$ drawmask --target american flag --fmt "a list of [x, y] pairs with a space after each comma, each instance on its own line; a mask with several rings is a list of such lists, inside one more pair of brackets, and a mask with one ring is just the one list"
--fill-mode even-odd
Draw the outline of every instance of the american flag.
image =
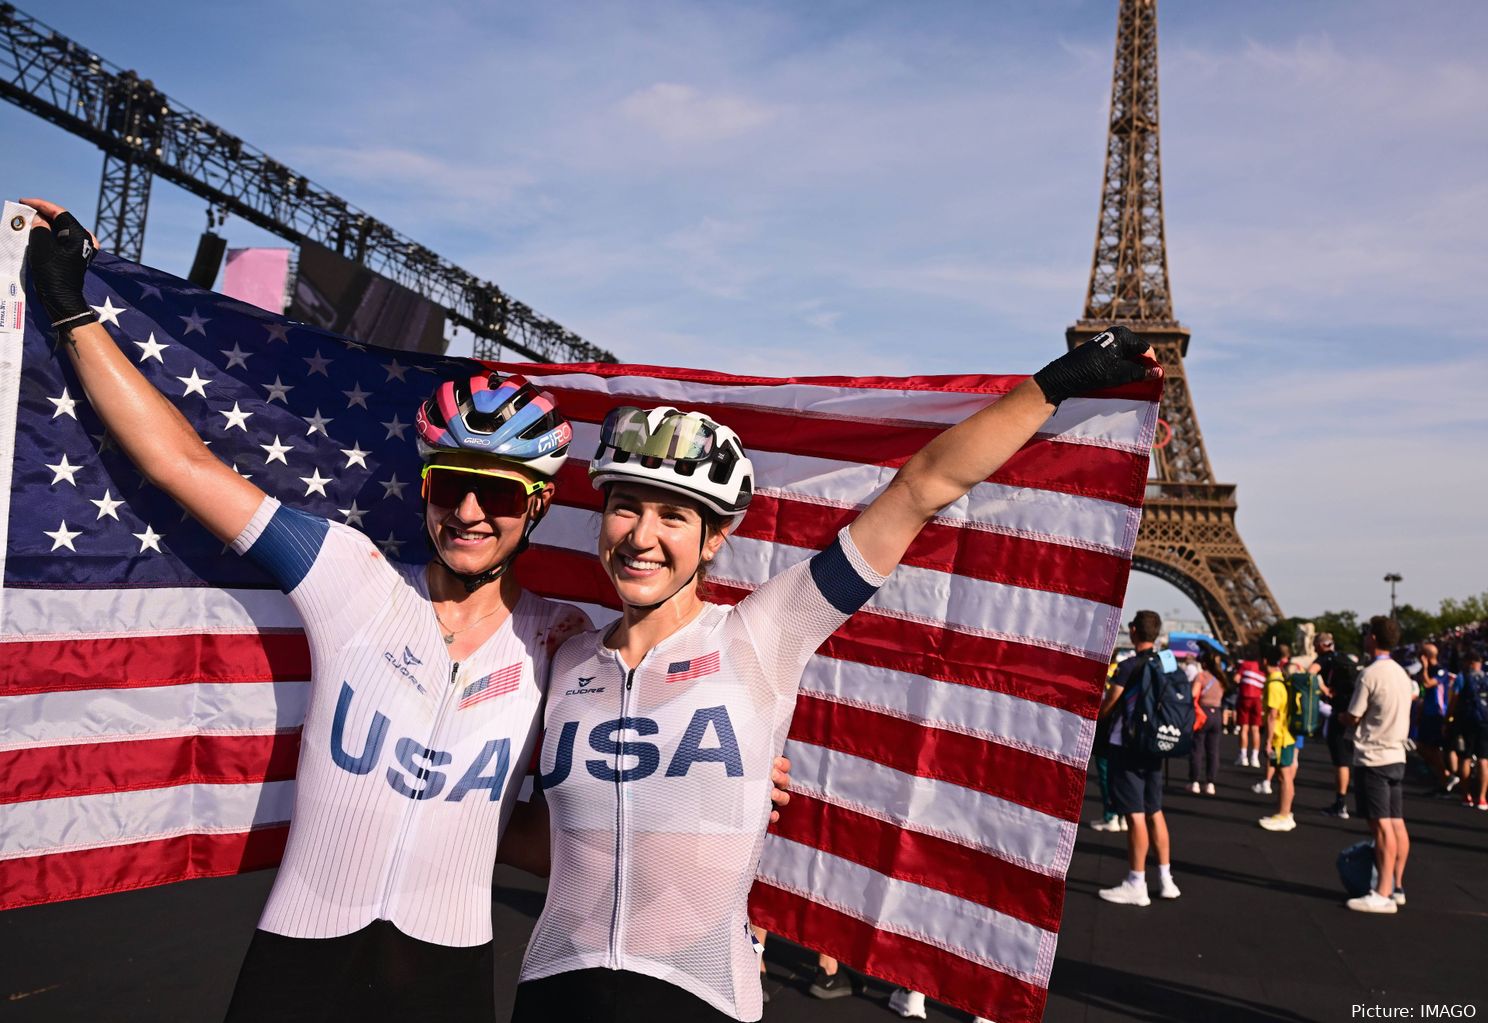
[[[1162, 385], [1155, 382], [1069, 402], [1001, 471], [929, 524], [877, 598], [833, 636], [807, 666], [788, 744], [795, 797], [768, 841], [751, 903], [752, 922], [876, 975], [1002, 1022], [1042, 1016], [1105, 666], [1117, 634]], [[271, 866], [283, 848], [309, 663], [297, 617], [270, 584], [141, 480], [94, 420], [70, 371], [29, 308], [23, 347], [0, 337], [0, 440], [14, 427], [13, 459], [0, 459], [10, 490], [0, 599], [0, 767], [9, 781], [0, 808], [0, 908]], [[365, 529], [394, 559], [424, 556], [411, 424], [417, 400], [457, 361], [378, 351], [264, 313], [139, 266], [101, 255], [86, 286], [110, 331], [212, 444], [213, 451], [284, 502]], [[652, 366], [508, 366], [555, 393], [576, 434], [554, 506], [516, 570], [531, 591], [584, 605], [598, 623], [614, 619], [616, 598], [594, 555], [599, 502], [585, 475], [604, 414], [617, 404], [669, 404], [706, 411], [737, 429], [751, 452], [760, 481], [751, 511], [709, 571], [710, 599], [728, 603], [825, 545], [927, 439], [1020, 382], [1012, 376], [756, 378]], [[18, 255], [6, 267], [3, 288], [18, 280]]]
[[688, 660], [670, 663], [664, 681], [670, 683], [690, 681], [717, 672], [720, 666], [720, 653], [716, 651]]
[[521, 678], [522, 664], [513, 664], [483, 677], [468, 685], [462, 692], [457, 709], [462, 710], [481, 702], [513, 692], [520, 686]]

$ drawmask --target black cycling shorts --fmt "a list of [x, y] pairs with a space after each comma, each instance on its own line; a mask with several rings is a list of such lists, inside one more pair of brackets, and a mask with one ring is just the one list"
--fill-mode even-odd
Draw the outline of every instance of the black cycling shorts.
[[294, 938], [256, 930], [239, 975], [227, 1016], [228, 1023], [312, 1023], [431, 1020], [441, 1023], [490, 1023], [495, 1018], [493, 942], [471, 947], [454, 947], [425, 942], [403, 934], [390, 922], [379, 920], [351, 934], [325, 939]]
[[639, 973], [601, 968], [593, 968], [564, 972], [520, 983], [517, 988], [511, 1023], [680, 1023], [737, 1023], [734, 1016], [719, 1011], [698, 997], [671, 983]]

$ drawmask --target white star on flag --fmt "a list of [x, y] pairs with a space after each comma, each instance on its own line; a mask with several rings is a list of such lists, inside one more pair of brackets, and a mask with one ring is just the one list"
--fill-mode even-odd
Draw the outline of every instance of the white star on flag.
[[396, 437], [401, 440], [404, 432], [411, 424], [401, 422], [396, 413], [391, 421], [380, 423], [388, 430], [385, 439], [389, 439]]
[[328, 433], [324, 427], [334, 420], [327, 417], [322, 417], [317, 407], [313, 416], [305, 420], [309, 426], [306, 436], [319, 432], [324, 436], [328, 437]]
[[265, 402], [271, 402], [275, 400], [279, 400], [287, 406], [287, 392], [294, 389], [294, 385], [287, 385], [283, 383], [277, 373], [273, 384], [266, 384], [262, 385], [268, 392], [268, 396]]
[[243, 410], [239, 408], [239, 403], [235, 401], [233, 409], [229, 411], [219, 410], [218, 414], [225, 416], [228, 422], [223, 426], [224, 431], [235, 427], [247, 432], [246, 423], [247, 419], [255, 413]]
[[158, 286], [146, 283], [141, 285], [141, 300], [147, 299], [152, 297], [163, 301], [163, 294]]
[[361, 527], [362, 523], [362, 519], [368, 510], [359, 509], [354, 499], [349, 509], [338, 509], [339, 513], [345, 516], [346, 524], [352, 526]]
[[183, 321], [184, 327], [182, 336], [195, 332], [201, 334], [206, 337], [204, 327], [206, 323], [211, 322], [210, 319], [201, 317], [194, 307], [191, 316], [187, 317], [178, 317]]
[[99, 508], [97, 518], [100, 519], [106, 515], [118, 521], [117, 508], [123, 506], [126, 502], [111, 498], [111, 492], [108, 488], [101, 499], [88, 499]]
[[305, 361], [309, 367], [309, 371], [307, 375], [313, 375], [318, 374], [329, 377], [325, 367], [330, 365], [332, 361], [323, 357], [317, 349], [312, 357], [303, 357], [303, 361]]
[[100, 317], [101, 322], [119, 327], [118, 317], [121, 312], [128, 311], [126, 307], [112, 307], [111, 297], [106, 296], [104, 305], [91, 307]]
[[142, 342], [138, 341], [133, 342], [142, 349], [138, 361], [141, 363], [152, 358], [163, 365], [163, 359], [160, 354], [163, 350], [172, 346], [156, 342], [154, 333], [151, 332], [147, 341]]
[[267, 338], [266, 343], [276, 341], [287, 342], [287, 333], [291, 327], [287, 324], [283, 323], [267, 323], [263, 325], [267, 332]]
[[163, 553], [159, 546], [159, 540], [163, 538], [163, 534], [155, 533], [148, 523], [143, 533], [132, 533], [134, 537], [140, 541], [140, 548], [139, 553], [143, 553], [147, 548], [152, 549], [158, 553]]
[[384, 500], [390, 497], [401, 500], [403, 496], [402, 491], [409, 484], [398, 480], [396, 472], [386, 481], [378, 481], [380, 485], [384, 487], [385, 491]]
[[359, 382], [355, 382], [353, 390], [341, 392], [348, 398], [348, 409], [353, 405], [359, 405], [365, 409], [368, 408], [366, 402], [366, 398], [370, 396], [372, 392], [365, 392], [360, 389]]
[[75, 487], [77, 486], [75, 475], [83, 466], [69, 464], [66, 454], [64, 452], [60, 464], [48, 464], [46, 467], [54, 471], [54, 476], [50, 485], [54, 485], [64, 479]]
[[276, 460], [287, 466], [286, 452], [293, 450], [293, 446], [282, 444], [278, 435], [275, 435], [273, 443], [269, 445], [258, 445], [267, 453], [265, 461], [267, 465]]
[[175, 377], [186, 386], [182, 396], [188, 396], [194, 392], [205, 398], [205, 385], [211, 382], [211, 380], [202, 378], [198, 375], [197, 370], [193, 367], [190, 377]]
[[239, 366], [246, 369], [246, 359], [253, 353], [247, 353], [242, 351], [239, 345], [236, 342], [231, 350], [221, 350], [221, 354], [228, 357], [228, 361], [224, 369], [230, 369], [235, 366]]
[[406, 383], [405, 375], [410, 367], [400, 365], [395, 358], [389, 363], [384, 365], [387, 375], [387, 381], [389, 382], [396, 378], [398, 381]]
[[312, 477], [300, 477], [301, 481], [305, 483], [307, 488], [304, 496], [308, 496], [312, 493], [318, 493], [322, 496], [327, 496], [324, 484], [335, 481], [333, 477], [321, 477], [316, 466], [312, 472]]
[[253, 479], [252, 474], [244, 473], [237, 465], [235, 461], [232, 466], [233, 470], [241, 477], [246, 480]]
[[345, 468], [350, 468], [353, 463], [358, 464], [364, 468], [368, 468], [365, 461], [365, 456], [371, 452], [360, 449], [358, 444], [354, 442], [353, 449], [340, 449], [341, 453], [348, 458]]
[[83, 533], [79, 531], [69, 531], [64, 519], [56, 531], [43, 531], [45, 535], [53, 539], [54, 543], [50, 550], [54, 551], [64, 546], [70, 550], [77, 551], [72, 540]]
[[77, 400], [70, 397], [68, 390], [65, 386], [60, 397], [48, 397], [47, 400], [56, 406], [52, 419], [65, 415], [77, 419], [75, 412]]

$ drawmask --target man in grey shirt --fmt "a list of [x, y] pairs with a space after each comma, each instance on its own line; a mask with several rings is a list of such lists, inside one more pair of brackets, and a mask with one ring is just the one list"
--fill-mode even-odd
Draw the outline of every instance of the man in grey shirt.
[[1356, 725], [1354, 758], [1358, 812], [1369, 820], [1373, 834], [1378, 881], [1375, 890], [1347, 901], [1348, 908], [1359, 912], [1394, 913], [1405, 901], [1402, 880], [1410, 845], [1404, 821], [1402, 791], [1413, 684], [1404, 669], [1389, 656], [1399, 639], [1399, 623], [1385, 615], [1372, 617], [1362, 639], [1367, 663], [1341, 721], [1345, 726]]

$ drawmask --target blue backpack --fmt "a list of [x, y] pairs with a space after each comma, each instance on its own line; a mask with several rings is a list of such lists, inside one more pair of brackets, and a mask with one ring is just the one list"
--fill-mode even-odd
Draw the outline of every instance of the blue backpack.
[[1171, 652], [1165, 650], [1155, 655], [1143, 653], [1135, 655], [1145, 659], [1135, 676], [1136, 695], [1124, 729], [1127, 748], [1158, 758], [1186, 756], [1192, 748], [1195, 717], [1195, 709], [1191, 684]]

